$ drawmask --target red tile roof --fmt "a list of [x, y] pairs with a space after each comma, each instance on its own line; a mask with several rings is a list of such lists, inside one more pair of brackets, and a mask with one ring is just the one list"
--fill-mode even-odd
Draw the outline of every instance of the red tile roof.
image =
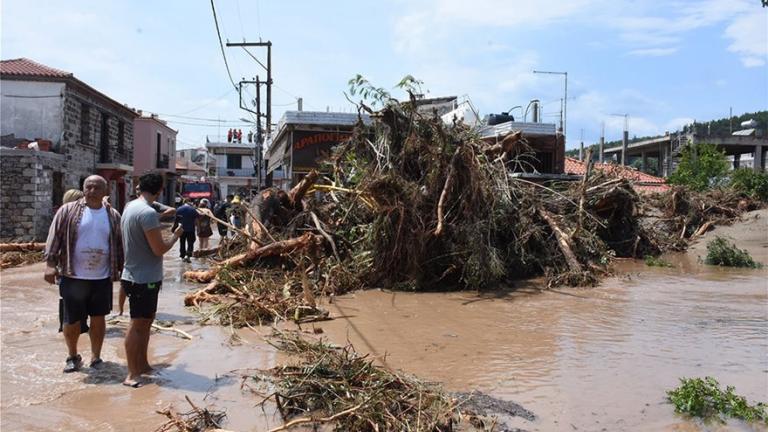
[[26, 58], [13, 59], [0, 61], [0, 74], [4, 76], [32, 77], [51, 78], [69, 78], [73, 76], [72, 73], [49, 67]]
[[76, 78], [72, 73], [50, 67], [36, 62], [26, 58], [17, 58], [19, 59], [4, 60], [0, 61], [0, 75], [4, 78], [21, 80], [44, 81], [65, 82], [80, 91], [85, 92], [99, 98], [103, 98], [115, 108], [132, 117], [137, 117], [138, 115], [133, 109], [116, 101], [108, 96]]
[[[671, 189], [664, 178], [651, 175], [640, 171], [631, 167], [612, 164], [600, 163], [594, 162], [594, 169], [603, 171], [630, 180], [633, 184], [634, 190], [645, 192], [661, 192]], [[583, 175], [586, 171], [586, 163], [573, 158], [566, 157], [565, 162], [565, 173], [570, 174]]]

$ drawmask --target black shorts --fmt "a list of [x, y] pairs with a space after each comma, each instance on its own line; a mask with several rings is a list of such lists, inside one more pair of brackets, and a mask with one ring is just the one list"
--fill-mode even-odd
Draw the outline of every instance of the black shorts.
[[62, 276], [60, 281], [59, 288], [60, 296], [63, 301], [62, 319], [65, 324], [73, 324], [79, 321], [83, 322], [88, 316], [106, 316], [112, 309], [113, 295], [112, 282], [110, 278], [95, 280], [90, 280], [70, 278]]
[[130, 318], [139, 318], [154, 319], [157, 309], [159, 292], [162, 286], [162, 282], [139, 284], [124, 280], [122, 280], [121, 285], [129, 300]]

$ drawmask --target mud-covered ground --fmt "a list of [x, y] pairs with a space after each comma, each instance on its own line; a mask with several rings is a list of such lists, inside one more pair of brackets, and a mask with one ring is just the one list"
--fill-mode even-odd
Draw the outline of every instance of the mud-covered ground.
[[[705, 241], [718, 234], [732, 239], [759, 261], [768, 264], [768, 211], [745, 214], [744, 222], [712, 231], [686, 254], [667, 256], [674, 268], [650, 268], [639, 262], [620, 262], [616, 277], [608, 279], [595, 288], [541, 291], [538, 281], [523, 282], [506, 291], [414, 294], [374, 290], [342, 296], [323, 306], [331, 311], [332, 321], [306, 325], [303, 329], [322, 328], [324, 336], [339, 344], [352, 342], [358, 351], [374, 355], [384, 365], [444, 383], [450, 392], [479, 390], [491, 396], [516, 402], [537, 415], [534, 420], [518, 417], [505, 422], [515, 428], [546, 431], [579, 430], [597, 431], [638, 430], [761, 430], [738, 422], [708, 425], [678, 416], [664, 399], [664, 391], [676, 386], [678, 377], [711, 375], [753, 400], [768, 400], [768, 270], [737, 270], [704, 266], [696, 258], [705, 254]], [[249, 368], [268, 368], [286, 360], [261, 338], [269, 331], [239, 330], [196, 324], [197, 315], [183, 307], [182, 297], [196, 286], [182, 281], [179, 275], [188, 268], [171, 252], [165, 262], [165, 278], [158, 318], [193, 335], [191, 342], [169, 333], [153, 334], [149, 354], [159, 370], [153, 383], [135, 390], [119, 385], [126, 372], [123, 348], [124, 325], [109, 325], [103, 353], [105, 368], [64, 375], [61, 371], [66, 353], [62, 336], [57, 333], [57, 289], [42, 281], [42, 264], [0, 271], [0, 323], [2, 330], [0, 421], [3, 431], [151, 431], [165, 420], [154, 412], [170, 403], [185, 411], [184, 395], [201, 405], [211, 404], [228, 412], [227, 429], [258, 432], [282, 424], [271, 406], [255, 407], [262, 398], [241, 387], [240, 373]], [[83, 336], [79, 348], [88, 362], [89, 343]]]

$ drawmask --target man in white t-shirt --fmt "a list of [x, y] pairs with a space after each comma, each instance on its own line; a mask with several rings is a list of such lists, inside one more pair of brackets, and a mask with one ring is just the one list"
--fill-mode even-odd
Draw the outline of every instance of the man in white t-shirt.
[[47, 265], [44, 279], [53, 284], [58, 276], [60, 296], [63, 300], [63, 331], [68, 350], [64, 373], [73, 372], [82, 367], [82, 357], [78, 354], [77, 345], [80, 333], [80, 322], [91, 316], [90, 338], [92, 355], [90, 366], [95, 367], [102, 363], [101, 350], [105, 333], [105, 316], [111, 311], [113, 294], [112, 282], [120, 279], [123, 263], [123, 247], [120, 226], [120, 214], [103, 200], [108, 190], [106, 179], [95, 175], [87, 178], [83, 185], [84, 197], [77, 201], [65, 204], [57, 211], [49, 230], [45, 253]]

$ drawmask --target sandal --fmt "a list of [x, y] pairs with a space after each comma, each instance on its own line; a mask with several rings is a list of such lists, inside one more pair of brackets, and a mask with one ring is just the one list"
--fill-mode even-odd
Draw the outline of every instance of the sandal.
[[127, 381], [123, 381], [122, 385], [133, 388], [138, 388], [140, 387], [145, 383], [139, 380], [125, 380]]
[[92, 359], [89, 365], [90, 368], [95, 368], [103, 364], [104, 363], [102, 359], [100, 358], [95, 358], [93, 359]]
[[69, 373], [77, 371], [82, 367], [82, 357], [78, 354], [74, 355], [76, 356], [67, 357], [65, 367], [63, 370], [64, 373]]

